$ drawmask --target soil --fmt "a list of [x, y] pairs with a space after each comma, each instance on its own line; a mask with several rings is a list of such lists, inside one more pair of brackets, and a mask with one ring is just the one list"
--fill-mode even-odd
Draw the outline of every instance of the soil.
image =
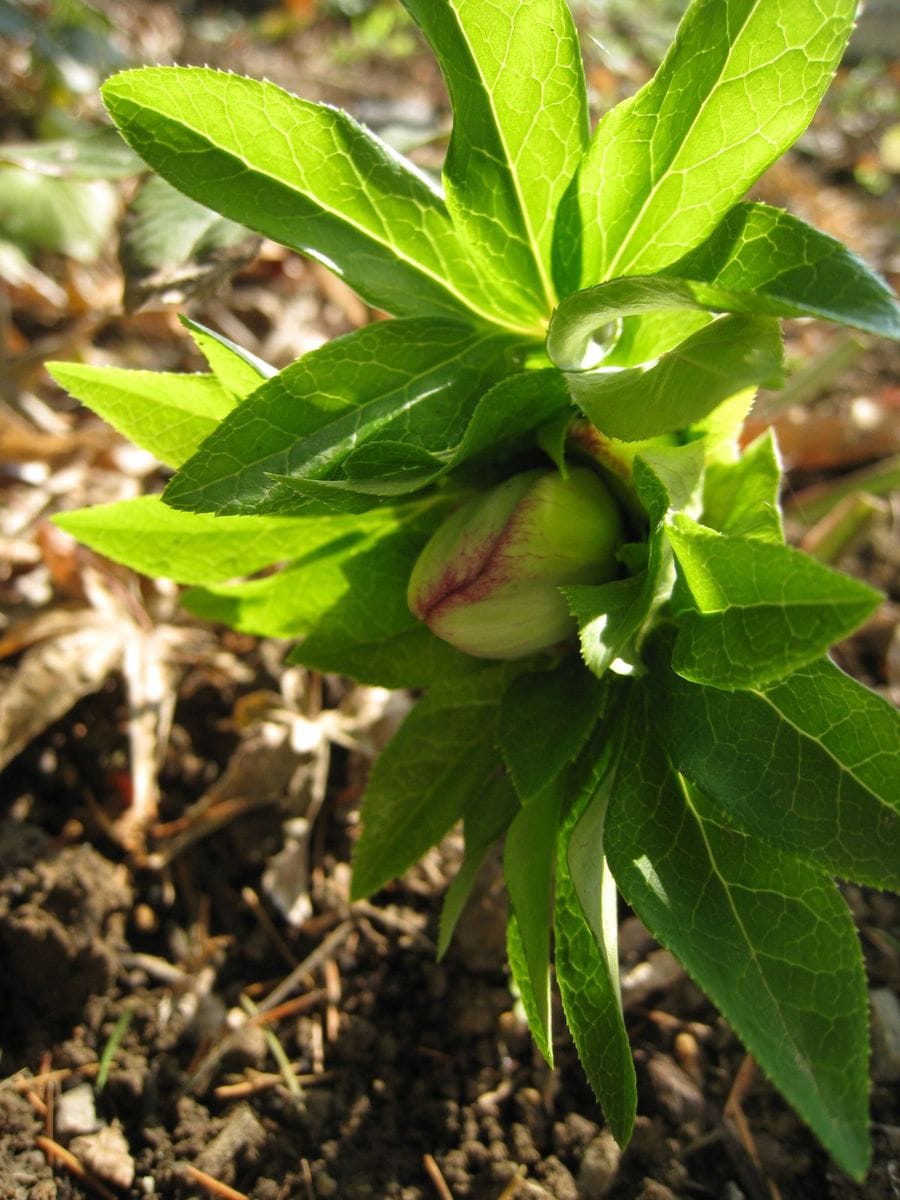
[[[787, 1200], [881, 1200], [894, 1194], [900, 1137], [896, 1091], [887, 1081], [874, 1086], [875, 1160], [867, 1182], [857, 1187], [841, 1175], [764, 1080], [742, 1087], [747, 1068], [742, 1048], [701, 994], [680, 973], [661, 970], [627, 1012], [639, 1079], [640, 1113], [633, 1141], [623, 1155], [608, 1133], [566, 1037], [558, 1036], [554, 1071], [539, 1060], [499, 967], [502, 914], [489, 868], [451, 954], [436, 963], [433, 943], [442, 877], [459, 849], [453, 841], [370, 905], [347, 906], [345, 859], [355, 824], [347, 807], [333, 802], [319, 818], [325, 834], [311, 884], [314, 915], [294, 934], [281, 923], [273, 935], [242, 898], [278, 838], [273, 814], [248, 815], [183, 854], [170, 875], [127, 868], [111, 844], [67, 840], [84, 813], [74, 794], [65, 802], [40, 766], [41, 748], [35, 744], [7, 771], [8, 816], [0, 828], [0, 959], [5, 1083], [0, 1088], [0, 1195], [11, 1200], [113, 1194], [126, 1197], [237, 1194], [267, 1200], [289, 1197], [416, 1200], [435, 1197], [666, 1200], [672, 1196], [764, 1200], [778, 1193]], [[887, 949], [900, 935], [900, 904], [854, 890], [849, 897], [864, 933], [872, 987], [898, 987], [897, 960]], [[239, 1006], [240, 995], [260, 995], [291, 974], [293, 1009], [267, 1026], [249, 1022]], [[654, 963], [653, 943], [632, 918], [623, 925], [623, 970]], [[40, 1150], [46, 1136], [74, 1149], [92, 1174], [89, 1184], [71, 1177]], [[48, 733], [59, 767], [74, 765], [70, 722]], [[301, 1083], [293, 1092], [280, 1077], [265, 1030], [271, 1030]], [[737, 1079], [750, 1138], [741, 1142], [739, 1121], [723, 1112]], [[103, 723], [110, 697], [100, 695], [79, 706], [84, 724]], [[102, 1090], [95, 1090], [98, 1060], [111, 1060]], [[310, 955], [320, 960], [306, 972], [295, 970]], [[204, 719], [195, 705], [178, 719]]]
[[[879, 1044], [873, 1058], [873, 1165], [862, 1185], [846, 1178], [748, 1059], [727, 1024], [626, 910], [621, 946], [627, 1020], [637, 1067], [640, 1112], [632, 1143], [619, 1151], [586, 1084], [557, 1011], [554, 1069], [539, 1059], [502, 967], [504, 915], [496, 861], [488, 864], [445, 960], [435, 952], [441, 896], [461, 856], [455, 834], [400, 881], [362, 905], [349, 903], [349, 868], [368, 756], [328, 741], [328, 714], [352, 714], [362, 741], [377, 750], [406, 702], [283, 666], [286, 645], [207, 629], [177, 613], [170, 590], [140, 582], [55, 539], [39, 518], [70, 491], [82, 504], [158, 488], [159, 476], [98, 436], [36, 370], [37, 361], [98, 345], [94, 360], [165, 369], [198, 369], [167, 309], [127, 316], [116, 306], [85, 326], [82, 310], [119, 274], [110, 260], [91, 279], [68, 277], [74, 310], [55, 313], [19, 295], [12, 326], [21, 343], [14, 378], [56, 414], [34, 440], [71, 439], [38, 478], [17, 467], [2, 478], [8, 511], [31, 505], [37, 515], [4, 536], [17, 555], [0, 574], [0, 596], [10, 623], [84, 604], [90, 570], [139, 614], [136, 627], [192, 636], [170, 685], [175, 710], [156, 732], [159, 807], [144, 841], [123, 833], [135, 797], [133, 684], [123, 667], [106, 673], [62, 715], [30, 738], [0, 778], [0, 1200], [219, 1196], [225, 1200], [527, 1200], [891, 1200], [900, 1196], [900, 1115], [896, 1060]], [[347, 26], [331, 20], [270, 44], [250, 35], [226, 8], [199, 11], [205, 22], [184, 26], [176, 10], [134, 3], [119, 35], [134, 58], [151, 30], [154, 57], [220, 63], [293, 86], [302, 65], [305, 95], [352, 104], [363, 85], [375, 116], [440, 123], [446, 109], [432, 62], [416, 52], [401, 69], [372, 55], [342, 61], [333, 48]], [[268, 246], [220, 296], [196, 299], [191, 313], [279, 364], [371, 315], [318, 270]], [[797, 439], [791, 486], [800, 489], [897, 452], [896, 358], [867, 345], [849, 374], [836, 379]], [[888, 271], [897, 258], [886, 225], [897, 190], [872, 198], [853, 186], [845, 138], [838, 161], [794, 157], [768, 178], [761, 193], [825, 224], [816, 206], [827, 192], [836, 231]], [[896, 701], [900, 699], [896, 511], [888, 500], [840, 563], [895, 594], [877, 619], [839, 652], [846, 667]], [[848, 887], [875, 995], [900, 993], [900, 901]], [[884, 418], [878, 448], [823, 463], [809, 447], [846, 445], [860, 396]], [[819, 362], [829, 349], [806, 325], [791, 329], [791, 351]], [[6, 647], [8, 686], [25, 658]], [[832, 148], [840, 122], [823, 117]], [[316, 7], [299, 1], [283, 8], [299, 15]]]

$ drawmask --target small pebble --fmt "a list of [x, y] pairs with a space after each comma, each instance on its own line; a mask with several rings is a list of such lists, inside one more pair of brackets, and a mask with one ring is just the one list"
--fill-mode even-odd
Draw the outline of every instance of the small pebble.
[[119, 1188], [126, 1190], [131, 1187], [135, 1177], [135, 1163], [130, 1153], [130, 1147], [119, 1125], [104, 1126], [96, 1133], [74, 1137], [69, 1148], [95, 1175]]
[[657, 1101], [670, 1119], [680, 1125], [686, 1122], [701, 1117], [705, 1108], [705, 1100], [703, 1094], [696, 1084], [677, 1064], [674, 1060], [663, 1054], [652, 1054], [647, 1061], [647, 1069]]
[[616, 1182], [622, 1152], [609, 1130], [604, 1130], [591, 1141], [584, 1153], [578, 1175], [578, 1187], [580, 1200], [604, 1200]]
[[103, 1122], [97, 1117], [93, 1086], [88, 1083], [81, 1083], [61, 1094], [56, 1104], [54, 1112], [54, 1127], [57, 1140], [66, 1141], [79, 1135], [94, 1133], [101, 1128]]

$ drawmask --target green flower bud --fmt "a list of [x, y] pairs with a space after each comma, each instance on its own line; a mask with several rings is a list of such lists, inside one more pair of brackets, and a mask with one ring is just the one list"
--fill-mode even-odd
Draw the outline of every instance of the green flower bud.
[[520, 474], [485, 493], [473, 497], [445, 519], [424, 548], [412, 571], [408, 591], [409, 608], [438, 636], [469, 655], [490, 658], [517, 658], [547, 649], [571, 636], [577, 627], [558, 588], [572, 584], [598, 584], [612, 579], [619, 569], [614, 554], [623, 534], [618, 508], [600, 478], [589, 468], [575, 467], [565, 480], [557, 471], [540, 469]]

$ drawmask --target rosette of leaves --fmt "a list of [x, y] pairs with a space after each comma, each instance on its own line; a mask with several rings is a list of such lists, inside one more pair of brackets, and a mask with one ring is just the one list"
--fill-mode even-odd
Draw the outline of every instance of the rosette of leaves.
[[[856, 932], [834, 878], [888, 888], [900, 877], [900, 763], [897, 713], [830, 663], [825, 652], [872, 613], [878, 594], [785, 546], [778, 504], [780, 464], [768, 435], [738, 454], [735, 437], [757, 385], [781, 373], [780, 316], [812, 316], [897, 338], [900, 314], [885, 284], [842, 245], [784, 212], [740, 197], [810, 122], [852, 29], [856, 0], [694, 0], [656, 77], [590, 129], [578, 38], [564, 0], [406, 0], [443, 70], [456, 117], [440, 184], [415, 169], [345, 113], [249, 79], [198, 68], [144, 68], [112, 77], [103, 99], [126, 141], [170, 184], [230, 219], [325, 263], [373, 306], [394, 315], [316, 349], [277, 373], [212, 332], [188, 323], [212, 370], [192, 377], [58, 364], [52, 373], [71, 392], [176, 470], [163, 495], [67, 514], [58, 522], [91, 546], [139, 570], [191, 584], [184, 601], [192, 611], [255, 633], [300, 639], [294, 662], [424, 694], [372, 772], [355, 860], [355, 894], [377, 891], [462, 818], [467, 857], [445, 900], [442, 948], [486, 850], [503, 835], [511, 969], [540, 1049], [551, 1059], [550, 962], [581, 1061], [617, 1139], [627, 1142], [635, 1113], [635, 1077], [617, 988], [616, 891], [716, 1002], [762, 1067], [846, 1171], [859, 1178], [868, 1166], [866, 989]], [[470, 658], [438, 640], [406, 608], [409, 571], [430, 534], [462, 496], [546, 461], [592, 461], [615, 488], [631, 529], [617, 580], [565, 589], [579, 628], [580, 651], [499, 663]]]

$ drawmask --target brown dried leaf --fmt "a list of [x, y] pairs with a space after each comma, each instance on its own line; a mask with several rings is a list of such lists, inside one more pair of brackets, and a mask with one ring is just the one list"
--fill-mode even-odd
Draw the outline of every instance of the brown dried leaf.
[[[17, 670], [0, 698], [0, 769], [7, 764], [38, 735], [67, 712], [78, 700], [100, 688], [108, 676], [120, 664], [123, 648], [122, 629], [98, 618], [94, 610], [80, 610], [75, 628], [69, 620], [67, 630], [47, 640], [38, 642], [25, 652]], [[15, 630], [4, 644], [16, 636]]]

